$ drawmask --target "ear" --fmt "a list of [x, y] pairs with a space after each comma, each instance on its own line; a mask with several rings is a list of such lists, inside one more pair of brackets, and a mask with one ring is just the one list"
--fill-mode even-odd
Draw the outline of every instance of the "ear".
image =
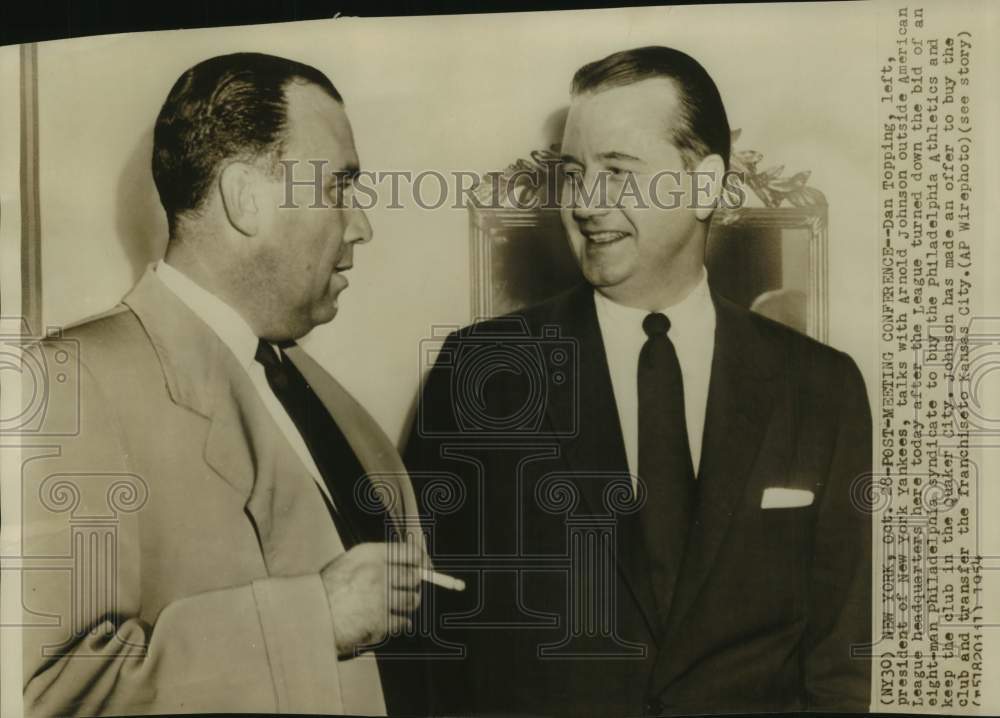
[[701, 222], [709, 219], [717, 204], [722, 191], [725, 174], [725, 164], [721, 156], [717, 154], [712, 154], [703, 158], [695, 169], [693, 195], [696, 211], [696, 216]]
[[231, 226], [244, 235], [253, 236], [257, 234], [261, 219], [260, 207], [258, 195], [259, 173], [254, 167], [242, 162], [232, 162], [223, 168], [219, 175], [218, 184], [225, 212]]

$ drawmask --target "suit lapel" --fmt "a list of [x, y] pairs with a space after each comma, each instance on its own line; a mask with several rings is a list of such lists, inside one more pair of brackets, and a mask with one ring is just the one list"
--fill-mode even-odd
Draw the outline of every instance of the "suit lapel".
[[[575, 342], [576, 380], [563, 383], [550, 391], [547, 414], [549, 422], [559, 435], [565, 461], [574, 471], [574, 480], [587, 507], [592, 514], [609, 516], [613, 505], [631, 501], [631, 480], [605, 350], [595, 309], [592, 286], [583, 285], [569, 292], [542, 322], [559, 326], [565, 338]], [[659, 620], [654, 596], [642, 561], [623, 560], [619, 550], [616, 562], [653, 635], [658, 636]], [[617, 540], [621, 543], [635, 540], [628, 526], [634, 515], [628, 515], [619, 520]], [[626, 555], [638, 559], [645, 555], [633, 546], [622, 545]], [[549, 366], [549, 376], [568, 369], [564, 366]], [[613, 491], [618, 498], [610, 498]]]
[[[206, 447], [206, 461], [228, 481], [239, 475], [254, 477], [245, 506], [253, 520], [261, 543], [270, 575], [292, 575], [309, 569], [316, 570], [340, 553], [344, 548], [312, 476], [263, 405], [255, 387], [230, 354], [234, 366], [227, 392], [220, 391]], [[248, 459], [251, 465], [249, 473], [241, 464]]]
[[[668, 620], [666, 638], [668, 642], [688, 615], [713, 567], [717, 554], [727, 535], [734, 516], [738, 510], [770, 422], [776, 394], [775, 383], [781, 374], [781, 358], [768, 343], [763, 342], [745, 311], [713, 293], [717, 319], [706, 419], [698, 479], [698, 500], [694, 519]], [[667, 650], [660, 659], [668, 661], [679, 652]]]
[[[337, 423], [365, 471], [373, 492], [384, 504], [398, 527], [404, 526], [406, 519], [417, 515], [416, 500], [408, 476], [397, 451], [388, 438], [363, 407], [307, 353], [297, 345], [286, 352], [290, 358]], [[418, 528], [414, 525], [406, 528]]]
[[[557, 432], [566, 462], [581, 472], [575, 478], [581, 493], [592, 513], [605, 514], [609, 511], [603, 497], [610, 472], [627, 477], [627, 462], [606, 357], [594, 306], [591, 287], [585, 286], [580, 290], [575, 290], [565, 298], [565, 306], [557, 308], [543, 323], [557, 325], [566, 338], [574, 342], [575, 379], [556, 386], [551, 381], [547, 413], [550, 424]], [[549, 377], [560, 371], [566, 371], [566, 367], [549, 366]], [[582, 472], [595, 474], [593, 481]]]
[[245, 508], [254, 523], [269, 575], [287, 575], [318, 569], [344, 549], [311, 476], [268, 413], [250, 379], [228, 347], [149, 269], [125, 299], [144, 327], [159, 358], [169, 393], [174, 402], [204, 417], [209, 423], [203, 450], [205, 462], [245, 500]]

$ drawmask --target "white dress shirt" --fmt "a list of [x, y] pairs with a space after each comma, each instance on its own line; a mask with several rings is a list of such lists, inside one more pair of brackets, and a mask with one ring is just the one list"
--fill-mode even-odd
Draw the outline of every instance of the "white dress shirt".
[[[668, 317], [671, 326], [668, 335], [675, 347], [682, 374], [686, 424], [693, 467], [697, 476], [699, 467], [713, 354], [716, 316], [707, 281], [707, 271], [703, 269], [700, 281], [682, 301], [658, 311]], [[638, 469], [638, 356], [647, 338], [642, 326], [643, 321], [650, 312], [617, 304], [595, 289], [594, 296], [597, 316], [603, 341], [634, 491]]]
[[259, 340], [250, 327], [234, 309], [217, 297], [200, 286], [180, 271], [161, 260], [155, 267], [156, 274], [171, 291], [203, 321], [208, 325], [226, 346], [230, 349], [246, 372], [266, 408], [320, 489], [332, 503], [332, 498], [305, 442], [291, 418], [268, 384], [264, 368], [255, 358]]

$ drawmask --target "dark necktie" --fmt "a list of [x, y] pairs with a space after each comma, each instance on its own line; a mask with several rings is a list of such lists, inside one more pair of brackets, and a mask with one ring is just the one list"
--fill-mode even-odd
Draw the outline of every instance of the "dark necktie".
[[[255, 357], [264, 367], [268, 383], [299, 431], [332, 497], [334, 506], [324, 499], [346, 550], [362, 542], [381, 542], [400, 539], [386, 512], [372, 513], [359, 508], [355, 499], [356, 482], [364, 479], [366, 473], [343, 433], [303, 376], [283, 351], [295, 342], [280, 343], [281, 355], [266, 341], [260, 339]], [[388, 715], [418, 715], [427, 712], [423, 663], [394, 657], [393, 652], [416, 651], [419, 647], [419, 638], [401, 635], [375, 651]]]
[[695, 501], [695, 478], [690, 453], [686, 426], [682, 374], [674, 345], [668, 336], [670, 321], [664, 314], [652, 313], [643, 320], [643, 328], [648, 338], [638, 356], [638, 474], [646, 490], [645, 503], [638, 514], [649, 560], [652, 583], [662, 621], [666, 621], [683, 554]]
[[285, 354], [283, 349], [293, 346], [294, 341], [281, 345], [281, 355], [265, 340], [259, 340], [255, 359], [263, 365], [268, 383], [300, 433], [320, 473], [334, 503], [326, 503], [346, 550], [361, 542], [379, 542], [388, 540], [387, 528], [392, 526], [385, 512], [372, 513], [359, 507], [355, 498], [356, 484], [365, 478], [366, 473], [343, 433], [303, 376]]

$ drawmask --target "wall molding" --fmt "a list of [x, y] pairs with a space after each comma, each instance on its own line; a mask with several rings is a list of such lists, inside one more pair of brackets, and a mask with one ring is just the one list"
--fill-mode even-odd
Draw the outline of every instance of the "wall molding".
[[21, 272], [21, 313], [28, 333], [36, 336], [43, 335], [41, 255], [41, 228], [39, 186], [39, 153], [37, 44], [29, 43], [20, 46], [20, 188], [21, 234], [20, 258]]

